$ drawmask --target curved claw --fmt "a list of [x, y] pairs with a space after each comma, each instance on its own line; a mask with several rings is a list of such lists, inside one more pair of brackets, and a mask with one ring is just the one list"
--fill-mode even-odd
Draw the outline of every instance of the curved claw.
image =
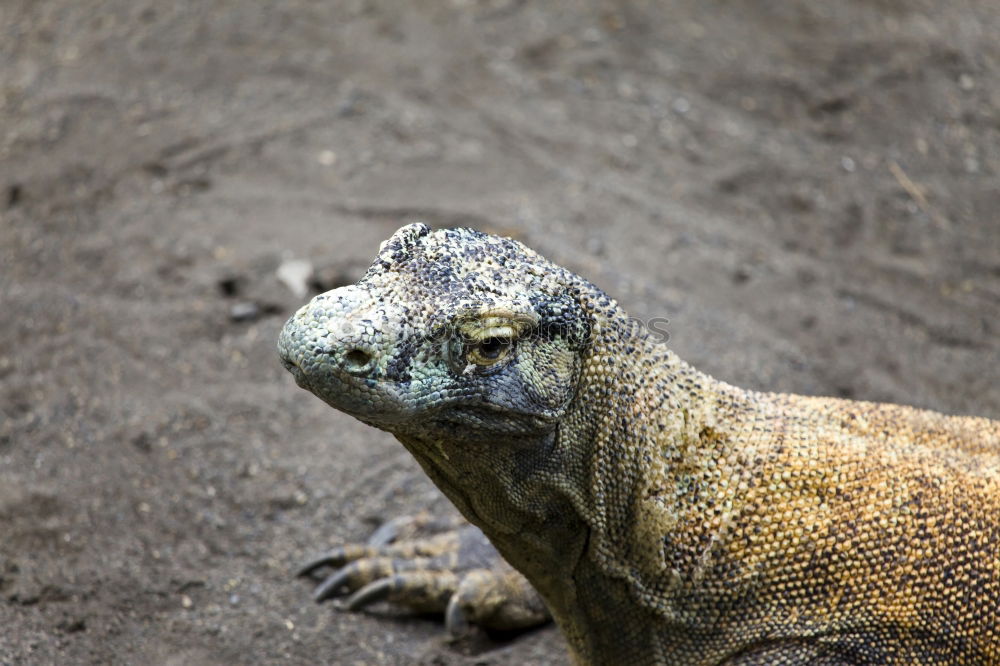
[[406, 516], [388, 520], [378, 527], [370, 536], [367, 541], [367, 545], [374, 548], [385, 546], [395, 541], [399, 534], [402, 528], [414, 520], [410, 517]]
[[455, 594], [450, 598], [445, 614], [445, 623], [446, 629], [452, 639], [458, 639], [468, 635], [470, 629], [470, 625], [463, 609], [459, 601], [459, 595]]
[[389, 597], [397, 582], [392, 578], [384, 578], [372, 582], [366, 585], [352, 595], [346, 602], [344, 606], [347, 610], [354, 611], [362, 609], [367, 606], [374, 603], [385, 600]]
[[296, 572], [297, 577], [310, 575], [317, 569], [324, 566], [339, 567], [343, 566], [349, 562], [374, 555], [376, 550], [369, 547], [352, 544], [334, 548], [302, 565]]
[[319, 603], [334, 596], [339, 588], [345, 584], [351, 576], [352, 572], [349, 567], [345, 567], [328, 576], [313, 592], [313, 600]]
[[300, 577], [309, 575], [317, 569], [323, 566], [339, 566], [348, 560], [344, 547], [338, 547], [308, 561], [304, 564], [296, 571], [295, 576]]

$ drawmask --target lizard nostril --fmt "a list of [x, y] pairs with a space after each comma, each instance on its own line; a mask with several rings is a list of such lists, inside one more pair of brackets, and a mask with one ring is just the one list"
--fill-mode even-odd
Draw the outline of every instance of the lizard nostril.
[[366, 369], [372, 357], [366, 352], [360, 349], [353, 349], [344, 355], [344, 364], [349, 371], [361, 371]]

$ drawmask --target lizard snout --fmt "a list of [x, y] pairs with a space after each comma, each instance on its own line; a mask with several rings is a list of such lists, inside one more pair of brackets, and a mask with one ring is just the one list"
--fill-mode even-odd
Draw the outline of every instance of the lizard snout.
[[299, 310], [286, 324], [279, 343], [279, 350], [289, 369], [294, 366], [308, 376], [338, 370], [356, 377], [372, 377], [379, 367], [384, 348], [390, 341], [384, 331], [388, 317], [385, 306], [374, 303], [369, 294], [356, 286], [348, 286], [317, 296], [312, 302]]

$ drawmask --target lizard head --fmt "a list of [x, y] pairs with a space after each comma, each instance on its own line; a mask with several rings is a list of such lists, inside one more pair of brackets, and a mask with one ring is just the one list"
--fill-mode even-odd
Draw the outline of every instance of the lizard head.
[[580, 375], [581, 359], [591, 333], [591, 322], [578, 297], [583, 280], [550, 262], [517, 241], [466, 229], [431, 230], [421, 223], [403, 227], [382, 245], [374, 262], [358, 283], [320, 294], [289, 318], [279, 338], [279, 354], [298, 384], [334, 407], [367, 423], [403, 437], [455, 443], [486, 440], [532, 438], [553, 430], [572, 401]]

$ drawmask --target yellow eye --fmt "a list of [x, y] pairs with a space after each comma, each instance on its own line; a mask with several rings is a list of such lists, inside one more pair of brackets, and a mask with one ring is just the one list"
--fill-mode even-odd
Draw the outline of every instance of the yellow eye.
[[513, 340], [509, 337], [504, 337], [495, 336], [485, 338], [473, 344], [468, 351], [468, 361], [482, 366], [486, 366], [494, 364], [505, 358], [513, 346]]

